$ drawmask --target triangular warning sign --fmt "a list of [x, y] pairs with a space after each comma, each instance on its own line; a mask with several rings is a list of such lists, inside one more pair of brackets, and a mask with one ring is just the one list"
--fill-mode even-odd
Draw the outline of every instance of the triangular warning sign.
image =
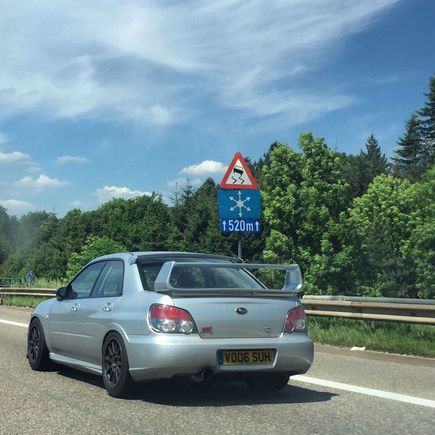
[[258, 185], [240, 152], [237, 152], [234, 156], [222, 180], [219, 184], [221, 188], [226, 189], [258, 189]]

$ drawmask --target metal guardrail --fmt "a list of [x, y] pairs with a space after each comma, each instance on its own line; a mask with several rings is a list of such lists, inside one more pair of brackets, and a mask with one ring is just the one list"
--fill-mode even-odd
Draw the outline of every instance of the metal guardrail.
[[396, 298], [352, 297], [348, 296], [314, 296], [308, 295], [303, 297], [302, 301], [307, 315], [312, 316], [334, 317], [380, 321], [391, 321], [420, 324], [435, 325], [435, 300], [406, 299]]
[[[306, 295], [302, 299], [305, 311], [308, 316], [334, 317], [342, 318], [357, 319], [379, 321], [392, 321], [418, 324], [435, 325], [435, 300], [406, 299], [396, 298], [383, 298], [363, 297], [341, 296], [318, 296]], [[51, 289], [15, 288], [0, 288], [0, 297], [5, 296], [36, 296], [55, 297], [55, 290]]]
[[56, 290], [54, 289], [41, 288], [11, 287], [0, 287], [0, 296], [41, 296], [54, 297]]

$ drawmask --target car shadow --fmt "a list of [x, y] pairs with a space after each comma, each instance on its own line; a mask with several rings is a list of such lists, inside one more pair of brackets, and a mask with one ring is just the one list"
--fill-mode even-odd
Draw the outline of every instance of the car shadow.
[[[242, 382], [211, 382], [192, 384], [176, 382], [169, 380], [154, 381], [135, 383], [131, 392], [125, 400], [143, 401], [160, 405], [186, 407], [214, 407], [267, 404], [289, 404], [312, 403], [328, 401], [338, 394], [318, 391], [308, 388], [292, 385], [291, 381], [284, 389], [278, 392], [268, 393], [253, 392]], [[71, 369], [67, 367], [58, 368], [58, 374], [72, 379], [96, 386], [104, 390], [103, 383], [101, 377]]]
[[103, 382], [101, 376], [95, 375], [62, 365], [56, 365], [55, 371], [61, 376], [88, 384], [90, 384], [100, 388], [104, 389]]
[[157, 404], [171, 406], [196, 407], [212, 407], [269, 404], [312, 403], [319, 402], [328, 401], [337, 394], [326, 392], [321, 392], [310, 389], [292, 385], [290, 384], [280, 391], [271, 393], [259, 392], [253, 392], [242, 382], [213, 382], [191, 386], [180, 386], [169, 381], [165, 382], [161, 381], [157, 383], [146, 383], [138, 384], [129, 399], [132, 400], [141, 400]]

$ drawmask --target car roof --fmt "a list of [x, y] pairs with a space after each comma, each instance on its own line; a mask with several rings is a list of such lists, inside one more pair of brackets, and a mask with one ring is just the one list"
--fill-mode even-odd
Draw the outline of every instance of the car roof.
[[97, 261], [115, 259], [122, 259], [133, 264], [138, 261], [157, 259], [169, 259], [168, 260], [179, 258], [200, 258], [206, 260], [208, 259], [213, 260], [225, 260], [234, 262], [235, 261], [240, 262], [240, 258], [227, 256], [212, 254], [188, 252], [172, 251], [140, 251], [136, 252], [129, 252], [117, 253], [101, 256], [92, 260], [92, 262]]

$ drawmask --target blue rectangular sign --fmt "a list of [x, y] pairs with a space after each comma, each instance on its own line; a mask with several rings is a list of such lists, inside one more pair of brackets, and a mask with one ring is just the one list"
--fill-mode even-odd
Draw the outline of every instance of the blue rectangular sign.
[[260, 191], [256, 189], [242, 190], [233, 189], [228, 190], [220, 189], [218, 192], [218, 198], [219, 214], [221, 219], [240, 219], [244, 220], [249, 219], [257, 219], [261, 217], [261, 208]]
[[254, 232], [256, 233], [261, 232], [261, 225], [260, 221], [256, 220], [246, 219], [221, 219], [220, 224], [220, 232]]

